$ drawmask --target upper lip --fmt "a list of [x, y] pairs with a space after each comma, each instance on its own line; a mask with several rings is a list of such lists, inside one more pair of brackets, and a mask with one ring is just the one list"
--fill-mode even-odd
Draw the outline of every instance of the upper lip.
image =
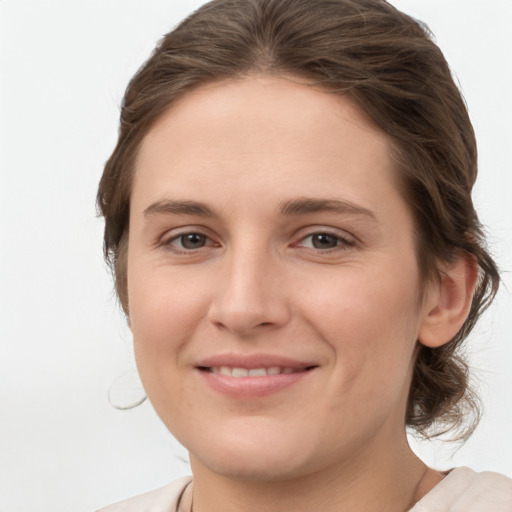
[[243, 368], [250, 369], [276, 367], [291, 368], [295, 370], [305, 369], [318, 365], [311, 361], [299, 360], [284, 356], [268, 354], [254, 354], [246, 355], [229, 353], [231, 354], [218, 354], [201, 360], [196, 366], [200, 368], [224, 367]]

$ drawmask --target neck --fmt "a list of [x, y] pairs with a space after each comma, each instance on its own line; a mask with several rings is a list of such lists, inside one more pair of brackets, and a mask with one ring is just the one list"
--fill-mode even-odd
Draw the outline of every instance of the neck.
[[247, 512], [259, 511], [274, 512], [285, 510], [293, 510], [297, 512], [333, 512], [343, 510], [354, 512], [406, 512], [441, 480], [443, 475], [426, 467], [414, 454], [410, 449], [404, 434], [399, 444], [393, 443], [393, 450], [387, 445], [367, 446], [365, 452], [353, 457], [347, 462], [323, 469], [319, 471], [280, 481], [274, 481], [238, 479], [217, 474], [211, 471], [191, 454], [190, 458], [194, 477], [193, 512], [233, 512], [243, 510]]

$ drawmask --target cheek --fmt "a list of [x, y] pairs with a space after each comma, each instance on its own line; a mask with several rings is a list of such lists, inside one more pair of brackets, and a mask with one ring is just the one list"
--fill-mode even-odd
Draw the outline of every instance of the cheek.
[[306, 283], [308, 291], [306, 296], [302, 293], [302, 308], [305, 315], [309, 309], [314, 316], [319, 318], [318, 324], [323, 325], [330, 338], [335, 337], [337, 333], [351, 334], [355, 339], [362, 339], [366, 333], [370, 338], [367, 342], [377, 343], [381, 339], [394, 333], [398, 341], [416, 328], [419, 316], [418, 297], [418, 280], [414, 265], [402, 262], [401, 269], [394, 268], [394, 265], [354, 266], [350, 268], [343, 268], [324, 276], [317, 276]]
[[[391, 267], [386, 271], [376, 273], [364, 272], [354, 268], [327, 284], [320, 281], [311, 284], [308, 289], [308, 303], [304, 305], [304, 310], [310, 312], [310, 324], [314, 324], [320, 335], [330, 346], [337, 368], [335, 385], [345, 387], [357, 386], [358, 392], [361, 396], [390, 391], [394, 394], [407, 377], [416, 343], [420, 318], [417, 296], [416, 272], [398, 271]], [[325, 289], [331, 289], [331, 294], [325, 295]], [[394, 383], [395, 389], [391, 389]]]
[[[128, 287], [130, 310], [130, 318], [132, 331], [140, 337], [140, 341], [157, 345], [172, 343], [178, 333], [185, 331], [203, 315], [205, 297], [204, 292], [200, 292], [200, 283], [193, 279], [185, 273], [166, 271], [160, 268], [152, 268], [148, 265], [143, 271], [129, 274]], [[134, 262], [134, 268], [138, 262]]]
[[135, 356], [140, 375], [148, 394], [153, 401], [158, 401], [158, 394], [165, 393], [165, 389], [176, 389], [180, 384], [180, 359], [186, 340], [190, 338], [194, 330], [204, 316], [204, 298], [198, 293], [197, 284], [165, 272], [160, 269], [146, 265], [143, 271], [134, 272], [133, 269], [143, 269], [142, 265], [137, 265], [138, 261], [134, 260], [132, 270], [128, 275], [128, 289], [130, 304], [130, 326], [132, 330]]
[[168, 427], [175, 425], [183, 411], [188, 411], [191, 407], [187, 400], [188, 394], [183, 387], [186, 382], [186, 371], [181, 359], [187, 340], [203, 316], [194, 286], [178, 286], [179, 281], [166, 279], [162, 273], [149, 271], [139, 274], [144, 277], [129, 275], [130, 318], [136, 362], [139, 374], [147, 394], [157, 412]]

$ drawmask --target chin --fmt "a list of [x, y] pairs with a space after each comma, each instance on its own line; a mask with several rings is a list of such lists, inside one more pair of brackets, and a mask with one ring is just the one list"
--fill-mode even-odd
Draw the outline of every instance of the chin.
[[[237, 459], [227, 457], [219, 459], [211, 459], [203, 454], [202, 459], [196, 458], [199, 463], [218, 475], [231, 479], [256, 482], [269, 482], [284, 481], [297, 478], [303, 476], [311, 470], [307, 471], [307, 464], [297, 464], [292, 460], [269, 456], [255, 458], [242, 456]], [[192, 466], [194, 470], [194, 464]]]
[[190, 448], [190, 456], [192, 470], [198, 464], [223, 477], [251, 481], [281, 481], [299, 477], [313, 471], [314, 466], [313, 457], [308, 456], [308, 453], [312, 453], [316, 450], [310, 450], [302, 440], [296, 440], [291, 436], [278, 436], [275, 431], [272, 435], [263, 435], [262, 431], [253, 430], [252, 435], [244, 437], [239, 435], [218, 437], [214, 440], [210, 440], [203, 444]]

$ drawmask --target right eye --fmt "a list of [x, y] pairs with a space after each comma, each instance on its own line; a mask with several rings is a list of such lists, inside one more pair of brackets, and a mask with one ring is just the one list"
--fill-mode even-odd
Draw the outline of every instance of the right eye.
[[188, 234], [181, 235], [176, 238], [172, 241], [179, 244], [182, 249], [192, 250], [200, 248], [204, 246], [206, 242], [207, 238], [206, 236], [200, 233], [186, 233]]
[[217, 244], [204, 234], [199, 232], [185, 232], [187, 233], [182, 233], [163, 241], [162, 245], [169, 248], [178, 254], [190, 252], [201, 249], [205, 247], [215, 247]]

